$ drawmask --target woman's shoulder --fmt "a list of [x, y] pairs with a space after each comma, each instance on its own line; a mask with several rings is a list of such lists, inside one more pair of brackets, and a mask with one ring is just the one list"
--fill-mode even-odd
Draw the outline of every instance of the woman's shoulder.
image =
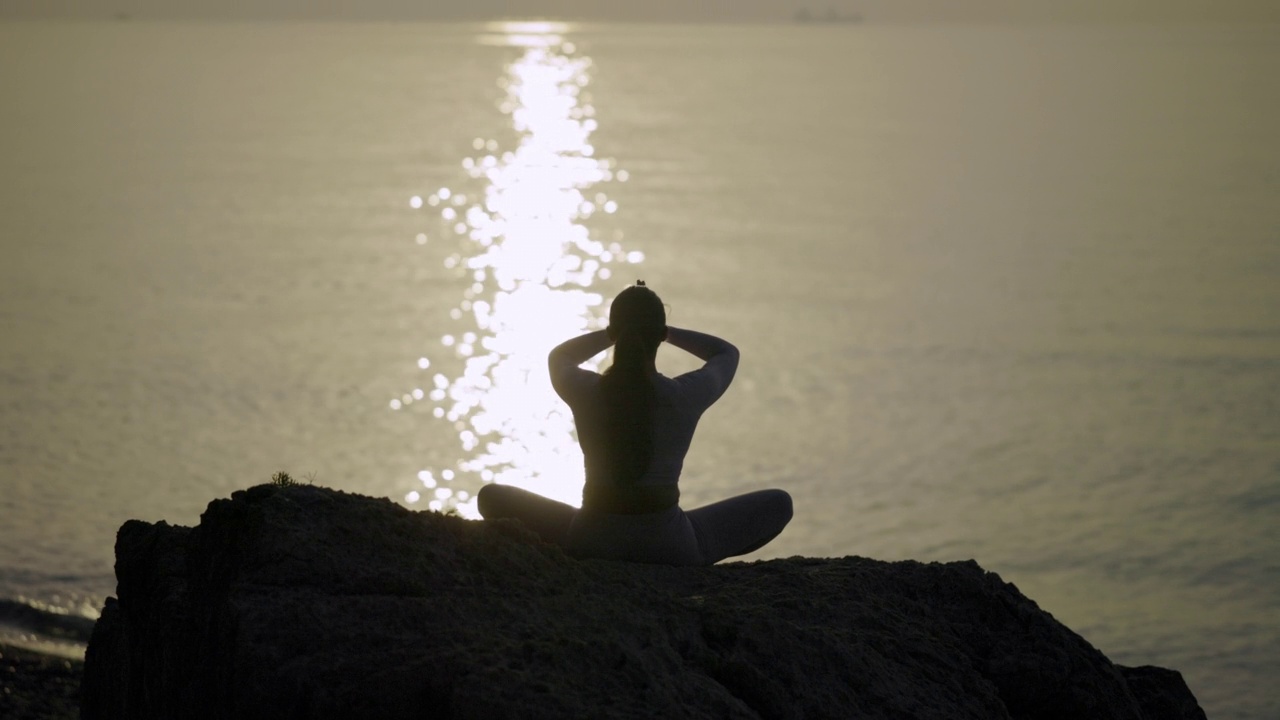
[[552, 369], [551, 378], [551, 383], [554, 390], [560, 397], [572, 406], [588, 401], [598, 392], [601, 376], [596, 372], [573, 366]]
[[695, 371], [672, 377], [658, 375], [654, 380], [654, 386], [656, 393], [661, 400], [670, 404], [687, 404], [691, 401], [701, 397], [704, 393], [704, 379]]
[[669, 391], [672, 395], [679, 398], [681, 403], [694, 405], [704, 409], [716, 401], [725, 392], [733, 377], [733, 367], [721, 367], [713, 362], [709, 362], [701, 368], [667, 379]]

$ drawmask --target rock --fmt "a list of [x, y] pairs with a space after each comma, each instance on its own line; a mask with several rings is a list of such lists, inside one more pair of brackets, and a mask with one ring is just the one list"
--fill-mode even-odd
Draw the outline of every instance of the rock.
[[569, 558], [512, 522], [475, 522], [318, 487], [263, 485], [211, 503], [195, 529], [129, 521], [116, 539], [118, 599], [109, 598], [89, 643], [81, 690], [83, 718], [853, 718], [1181, 719], [1205, 717], [1192, 694], [1174, 670], [1118, 667], [1009, 584], [972, 562], [940, 564], [797, 558], [699, 568], [675, 568]]
[[0, 644], [0, 718], [7, 720], [66, 720], [79, 716], [80, 684], [83, 663], [78, 660], [45, 654], [12, 645]]

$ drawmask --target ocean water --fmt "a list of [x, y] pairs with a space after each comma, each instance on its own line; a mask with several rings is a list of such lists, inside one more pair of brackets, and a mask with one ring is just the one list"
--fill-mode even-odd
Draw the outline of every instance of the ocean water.
[[[207, 502], [285, 471], [332, 487], [465, 512], [483, 481], [514, 482], [572, 500], [582, 480], [570, 423], [543, 376], [546, 348], [598, 322], [608, 298], [641, 277], [669, 303], [671, 323], [717, 333], [739, 344], [744, 360], [733, 388], [703, 419], [681, 482], [687, 506], [766, 486], [790, 490], [797, 512], [791, 527], [753, 559], [801, 554], [946, 561], [973, 558], [1019, 588], [1117, 662], [1178, 668], [1214, 720], [1280, 718], [1280, 296], [1280, 27], [755, 26], [16, 23], [0, 25], [0, 594], [0, 639], [48, 644], [14, 607], [91, 616], [113, 589], [113, 533], [129, 517], [194, 525]], [[659, 366], [676, 373], [690, 364], [664, 348]]]

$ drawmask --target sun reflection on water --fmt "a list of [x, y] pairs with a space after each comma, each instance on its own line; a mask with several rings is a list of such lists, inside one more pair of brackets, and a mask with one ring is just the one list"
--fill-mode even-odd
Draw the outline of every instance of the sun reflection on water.
[[[426, 501], [431, 509], [455, 509], [464, 516], [475, 517], [474, 490], [487, 481], [517, 486], [575, 505], [579, 504], [584, 471], [569, 409], [554, 395], [546, 370], [546, 354], [560, 341], [603, 325], [604, 298], [591, 286], [612, 276], [611, 266], [642, 263], [643, 253], [624, 250], [616, 228], [607, 244], [597, 238], [606, 219], [617, 211], [618, 204], [595, 186], [628, 179], [611, 159], [600, 159], [589, 139], [598, 126], [587, 89], [592, 62], [561, 36], [569, 27], [559, 23], [502, 23], [489, 25], [477, 41], [523, 49], [500, 82], [507, 93], [500, 106], [519, 138], [514, 149], [503, 151], [495, 139], [475, 138], [472, 148], [477, 154], [463, 159], [459, 186], [411, 197], [409, 206], [438, 214], [441, 236], [456, 244], [456, 251], [442, 259], [445, 266], [471, 282], [449, 316], [460, 328], [439, 338], [444, 352], [463, 362], [460, 374], [432, 371], [432, 359], [421, 357], [416, 364], [432, 378], [428, 389], [417, 388], [389, 402], [392, 410], [404, 410], [421, 400], [434, 404], [432, 415], [456, 432], [462, 453], [453, 467], [423, 469], [406, 503]], [[416, 243], [426, 245], [427, 233], [418, 233]]]

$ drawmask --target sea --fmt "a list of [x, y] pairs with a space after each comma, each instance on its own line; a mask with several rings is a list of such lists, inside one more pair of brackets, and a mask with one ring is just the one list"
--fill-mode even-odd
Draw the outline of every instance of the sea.
[[[77, 655], [84, 639], [41, 629], [91, 621], [114, 588], [114, 533], [129, 518], [194, 526], [208, 503], [284, 472], [299, 480], [475, 518], [474, 493], [485, 482], [516, 484], [576, 504], [583, 474], [570, 416], [544, 377], [547, 349], [602, 322], [612, 296], [641, 278], [665, 300], [671, 322], [732, 340], [744, 358], [732, 388], [702, 419], [681, 479], [685, 507], [772, 486], [791, 492], [796, 516], [783, 534], [748, 561], [800, 555], [931, 561], [977, 559], [1118, 663], [1177, 668], [1213, 720], [1280, 719], [1280, 234], [1280, 25], [626, 25], [534, 21], [462, 24], [31, 22], [0, 23], [0, 640]], [[658, 367], [672, 375], [697, 363], [665, 346]]]

